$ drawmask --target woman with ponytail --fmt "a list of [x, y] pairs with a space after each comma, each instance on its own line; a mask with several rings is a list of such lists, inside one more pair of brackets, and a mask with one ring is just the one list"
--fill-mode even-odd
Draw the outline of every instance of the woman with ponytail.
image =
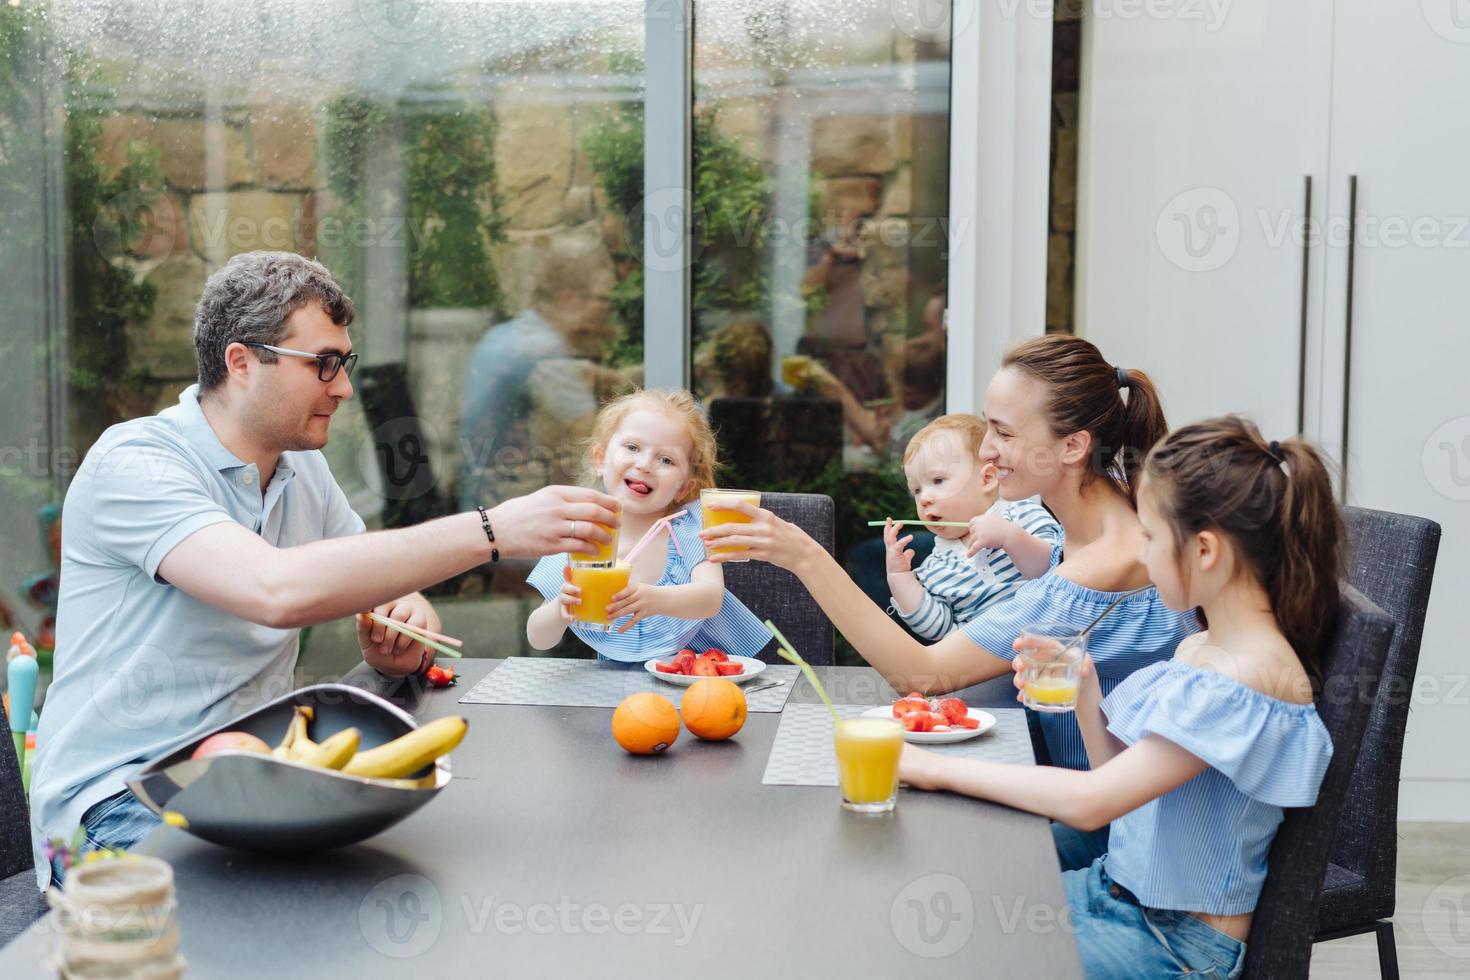
[[1326, 468], [1317, 452], [1301, 439], [1267, 443], [1251, 422], [1231, 416], [1187, 426], [1172, 434], [1146, 458], [1138, 501], [1145, 536], [1141, 558], [1163, 601], [1178, 610], [1199, 609], [1208, 629], [1181, 642], [1173, 658], [1138, 670], [1106, 695], [1087, 661], [1076, 713], [1093, 769], [1081, 772], [955, 759], [905, 746], [900, 775], [912, 788], [949, 790], [1024, 808], [1082, 828], [1112, 824], [1108, 851], [1085, 868], [1063, 871], [1064, 888], [1087, 978], [1241, 974], [1250, 922], [1265, 878], [1267, 854], [1286, 807], [1312, 806], [1333, 749], [1313, 702], [1320, 647], [1332, 628], [1342, 569], [1342, 525]]
[[[747, 545], [747, 555], [793, 571], [846, 638], [897, 690], [933, 693], [956, 690], [1009, 672], [1015, 639], [1027, 625], [1059, 621], [1085, 628], [1116, 600], [1121, 603], [1090, 633], [1088, 642], [1104, 692], [1110, 691], [1130, 673], [1171, 656], [1179, 642], [1197, 628], [1193, 614], [1166, 607], [1138, 558], [1143, 539], [1135, 509], [1139, 473], [1148, 450], [1167, 432], [1156, 389], [1144, 373], [1109, 364], [1094, 345], [1074, 336], [1050, 335], [1021, 343], [1008, 353], [986, 391], [987, 430], [978, 461], [997, 465], [1001, 498], [1014, 502], [1038, 495], [1064, 527], [1064, 544], [1038, 556], [1016, 554], [1007, 535], [972, 541], [970, 548], [1004, 546], [1019, 569], [1038, 569], [1015, 593], [931, 646], [913, 639], [862, 593], [825, 550], [792, 524], [744, 504], [734, 507], [753, 516], [752, 524], [728, 524], [702, 532], [709, 544]], [[1086, 745], [1072, 713], [1040, 715], [1041, 728], [1053, 763], [1063, 768], [1087, 769]], [[1084, 834], [1057, 826], [1057, 848], [1064, 868], [1085, 867], [1106, 849], [1107, 827]]]

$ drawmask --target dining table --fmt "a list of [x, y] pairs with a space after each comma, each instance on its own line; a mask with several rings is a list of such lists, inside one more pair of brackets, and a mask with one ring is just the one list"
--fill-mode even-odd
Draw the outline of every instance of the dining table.
[[[733, 739], [703, 742], [684, 731], [667, 751], [647, 756], [628, 754], [611, 737], [611, 708], [532, 704], [464, 704], [459, 698], [507, 660], [469, 657], [455, 662], [460, 684], [439, 690], [358, 667], [341, 679], [394, 701], [422, 722], [459, 713], [469, 720], [468, 734], [450, 757], [453, 778], [427, 806], [363, 843], [314, 853], [264, 855], [217, 846], [165, 825], [133, 849], [165, 859], [173, 867], [183, 954], [190, 977], [280, 977], [531, 976], [606, 978], [798, 976], [829, 977], [1081, 977], [1081, 970], [1049, 822], [1045, 817], [958, 795], [901, 788], [893, 812], [876, 816], [845, 811], [836, 786], [766, 785], [762, 781], [783, 714], [819, 700], [808, 680], [798, 679], [781, 711], [752, 711]], [[0, 951], [0, 978], [56, 976], [47, 959], [59, 939], [53, 912]], [[834, 700], [849, 705], [887, 705], [899, 695], [870, 667], [815, 667]], [[1027, 725], [1008, 675], [957, 693], [972, 707], [995, 709], [1004, 726]]]

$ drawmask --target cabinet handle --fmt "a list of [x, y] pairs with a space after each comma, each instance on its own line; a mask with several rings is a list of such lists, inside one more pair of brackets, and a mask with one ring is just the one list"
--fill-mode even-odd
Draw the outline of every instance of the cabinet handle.
[[1307, 365], [1309, 279], [1310, 271], [1312, 204], [1312, 175], [1304, 175], [1303, 234], [1300, 308], [1297, 418], [1296, 433], [1305, 433], [1305, 411], [1306, 397], [1305, 392]]
[[1341, 500], [1345, 505], [1348, 501], [1349, 452], [1352, 340], [1354, 310], [1353, 305], [1354, 292], [1358, 179], [1356, 174], [1349, 176], [1349, 207], [1345, 323], [1344, 341], [1345, 345], [1343, 390]]

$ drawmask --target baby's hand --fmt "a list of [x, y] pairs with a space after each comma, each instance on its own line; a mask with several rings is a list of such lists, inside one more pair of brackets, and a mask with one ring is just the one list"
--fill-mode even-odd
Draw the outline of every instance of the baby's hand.
[[581, 603], [581, 588], [572, 583], [570, 564], [563, 570], [564, 583], [558, 599], [560, 606], [560, 614], [563, 621], [569, 624], [575, 622], [574, 609]]
[[969, 527], [970, 540], [967, 555], [972, 557], [982, 549], [1003, 548], [1013, 530], [1011, 522], [996, 514], [984, 514], [971, 519]]
[[890, 573], [904, 573], [912, 570], [912, 562], [916, 552], [907, 547], [913, 540], [912, 534], [899, 537], [903, 525], [894, 523], [889, 517], [886, 522], [883, 535], [886, 548], [886, 571]]

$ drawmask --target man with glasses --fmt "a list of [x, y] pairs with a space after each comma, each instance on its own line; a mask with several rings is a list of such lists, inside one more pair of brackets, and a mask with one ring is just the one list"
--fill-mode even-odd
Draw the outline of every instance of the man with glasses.
[[[92, 846], [130, 847], [159, 824], [124, 785], [129, 773], [258, 705], [292, 690], [300, 628], [368, 611], [421, 628], [440, 628], [434, 608], [417, 590], [501, 557], [529, 558], [565, 551], [589, 551], [609, 537], [596, 524], [617, 524], [615, 499], [588, 489], [558, 486], [408, 528], [367, 533], [321, 455], [334, 412], [353, 394], [352, 304], [322, 265], [293, 254], [260, 252], [237, 256], [209, 278], [196, 310], [195, 336], [200, 379], [164, 412], [113, 426], [90, 448], [65, 497], [55, 671], [41, 718], [30, 805], [39, 884], [44, 887], [61, 869], [47, 866], [42, 845], [50, 837], [70, 838], [80, 824]], [[363, 660], [383, 674], [407, 675], [428, 665], [429, 651], [401, 634], [358, 621], [357, 636]]]

